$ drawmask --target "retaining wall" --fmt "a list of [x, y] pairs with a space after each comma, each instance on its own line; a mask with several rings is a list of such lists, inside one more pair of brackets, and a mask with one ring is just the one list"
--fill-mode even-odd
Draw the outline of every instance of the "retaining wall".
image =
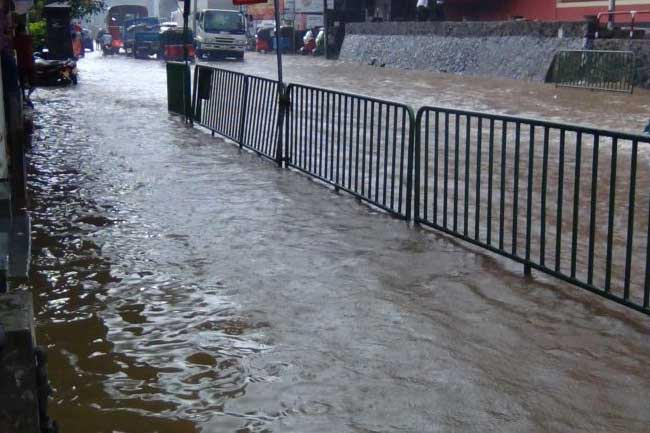
[[545, 81], [556, 52], [563, 49], [581, 49], [585, 47], [587, 27], [584, 23], [526, 22], [410, 22], [358, 23], [346, 25], [346, 36], [342, 48], [340, 58], [344, 60], [383, 65], [397, 68], [423, 70], [464, 75]]

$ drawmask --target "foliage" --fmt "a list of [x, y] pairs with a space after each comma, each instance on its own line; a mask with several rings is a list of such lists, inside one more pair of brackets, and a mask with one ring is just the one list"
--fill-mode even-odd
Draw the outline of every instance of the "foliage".
[[46, 20], [39, 20], [41, 21], [30, 22], [28, 28], [29, 33], [32, 37], [33, 43], [33, 47], [35, 51], [39, 51], [45, 46], [46, 34]]
[[97, 14], [105, 9], [105, 4], [104, 0], [69, 0], [68, 2], [71, 7], [71, 14], [73, 18], [81, 18], [86, 16], [93, 15]]
[[[73, 19], [78, 19], [87, 16], [97, 14], [104, 10], [106, 5], [104, 0], [68, 0], [67, 2], [71, 8], [71, 15]], [[42, 14], [43, 8], [46, 4], [46, 0], [36, 0], [30, 12], [30, 18], [38, 21], [42, 19]]]

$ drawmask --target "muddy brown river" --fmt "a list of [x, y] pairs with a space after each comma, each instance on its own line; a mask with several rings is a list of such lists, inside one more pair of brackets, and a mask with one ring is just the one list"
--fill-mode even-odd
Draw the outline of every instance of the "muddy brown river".
[[[642, 315], [540, 274], [524, 279], [520, 267], [430, 231], [411, 227], [288, 170], [282, 170], [166, 113], [165, 65], [157, 62], [90, 55], [80, 62], [81, 83], [75, 88], [40, 90], [35, 94], [37, 132], [29, 158], [33, 242], [32, 287], [34, 291], [38, 343], [48, 348], [50, 378], [55, 392], [49, 406], [63, 433], [230, 433], [603, 432], [650, 432], [650, 320]], [[548, 85], [413, 73], [295, 57], [286, 59], [288, 79], [421, 105], [436, 104], [582, 123], [639, 133], [650, 115], [650, 94], [641, 90], [630, 96], [557, 89]], [[227, 62], [219, 66], [272, 76], [274, 57], [251, 55], [243, 64]]]

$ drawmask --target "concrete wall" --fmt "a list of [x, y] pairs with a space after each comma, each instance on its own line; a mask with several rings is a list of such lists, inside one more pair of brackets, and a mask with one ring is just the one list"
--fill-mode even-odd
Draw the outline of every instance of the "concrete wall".
[[425, 22], [421, 23], [405, 22], [386, 23], [361, 23], [348, 25], [340, 57], [344, 60], [366, 63], [375, 62], [390, 67], [469, 75], [544, 81], [557, 51], [563, 49], [582, 49], [585, 43], [584, 37], [586, 29], [583, 23], [496, 22]]

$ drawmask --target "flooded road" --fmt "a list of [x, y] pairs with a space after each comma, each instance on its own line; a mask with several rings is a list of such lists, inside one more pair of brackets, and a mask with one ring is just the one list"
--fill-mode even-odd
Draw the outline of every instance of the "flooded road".
[[[650, 323], [647, 318], [550, 279], [524, 280], [518, 266], [482, 255], [434, 233], [416, 229], [360, 205], [345, 195], [338, 195], [293, 172], [283, 171], [198, 129], [189, 129], [166, 112], [165, 70], [161, 63], [91, 55], [80, 63], [81, 84], [72, 89], [39, 90], [35, 96], [37, 132], [30, 157], [34, 260], [32, 271], [38, 342], [48, 348], [50, 375], [56, 393], [49, 407], [64, 432], [229, 432], [647, 432], [650, 391]], [[310, 59], [288, 59], [288, 78], [312, 70], [321, 84], [378, 96], [417, 98], [412, 86], [437, 77], [377, 70], [388, 81], [361, 86], [366, 78], [348, 64], [309, 65]], [[638, 96], [612, 96], [612, 106], [625, 106], [625, 123], [617, 113], [602, 121], [620, 129], [635, 129], [649, 101]], [[470, 84], [466, 93], [444, 90], [448, 102], [477, 100], [475, 108], [484, 108], [495, 86], [480, 96], [478, 85]], [[549, 110], [569, 113], [588, 123], [593, 116], [563, 93]], [[230, 67], [270, 73], [273, 57], [251, 56], [245, 64], [227, 63]], [[503, 98], [527, 113], [534, 114], [535, 98], [520, 94]], [[556, 92], [552, 88], [532, 86], [530, 92]]]
[[[650, 120], [650, 91], [636, 88], [633, 95], [588, 91], [580, 89], [560, 88], [543, 83], [460, 76], [417, 71], [406, 71], [345, 62], [334, 62], [323, 59], [298, 56], [284, 56], [285, 81], [323, 87], [386, 99], [411, 105], [415, 109], [428, 105], [542, 119], [640, 134]], [[247, 53], [247, 62], [224, 61], [206, 63], [218, 67], [271, 78], [277, 78], [276, 56]]]

